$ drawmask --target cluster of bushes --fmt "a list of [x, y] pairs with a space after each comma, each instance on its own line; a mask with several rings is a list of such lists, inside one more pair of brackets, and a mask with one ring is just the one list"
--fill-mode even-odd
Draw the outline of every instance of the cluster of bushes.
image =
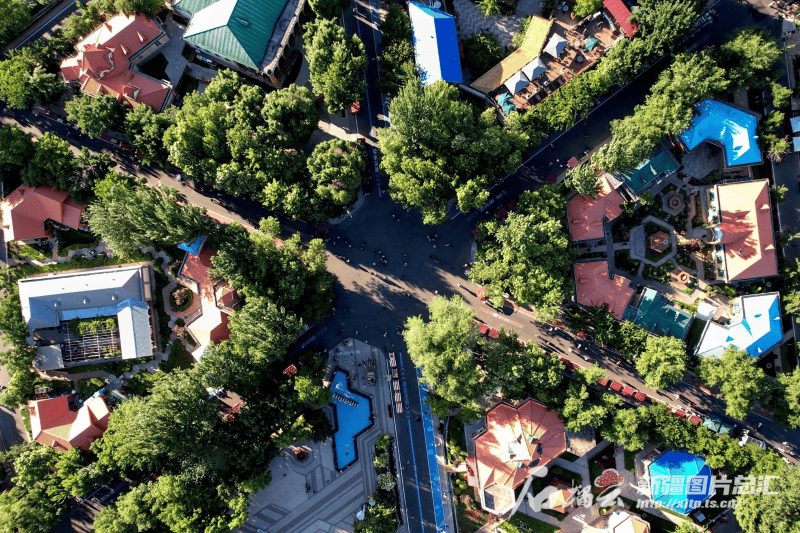
[[364, 519], [356, 522], [354, 528], [354, 533], [391, 533], [396, 531], [398, 525], [396, 512], [398, 504], [398, 499], [396, 485], [396, 477], [390, 456], [391, 452], [391, 437], [386, 434], [381, 434], [375, 444], [375, 454], [374, 466], [378, 475], [378, 482], [380, 490], [370, 496], [370, 500], [376, 504], [366, 507]]
[[76, 336], [81, 336], [89, 334], [96, 334], [100, 331], [111, 331], [117, 328], [116, 321], [113, 317], [106, 317], [108, 318], [84, 319], [77, 319], [71, 320], [68, 324], [70, 331]]

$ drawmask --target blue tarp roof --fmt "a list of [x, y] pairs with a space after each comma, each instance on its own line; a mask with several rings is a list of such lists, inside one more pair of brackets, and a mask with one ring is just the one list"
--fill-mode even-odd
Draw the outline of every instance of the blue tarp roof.
[[691, 127], [682, 133], [680, 137], [690, 150], [707, 140], [714, 140], [719, 142], [724, 146], [727, 166], [747, 165], [761, 163], [762, 159], [761, 152], [758, 146], [756, 133], [757, 119], [755, 115], [719, 101], [707, 99], [694, 106], [699, 115], [693, 118]]
[[415, 59], [423, 86], [428, 85], [440, 80], [456, 83], [461, 83], [462, 77], [458, 44], [454, 17], [442, 11], [414, 2], [409, 2], [409, 12], [412, 28], [412, 36], [415, 52]]
[[712, 470], [706, 464], [703, 458], [688, 453], [671, 450], [661, 456], [649, 466], [652, 498], [658, 504], [683, 514], [687, 514], [696, 508], [711, 495], [711, 482]]
[[206, 237], [205, 235], [199, 235], [193, 242], [189, 243], [182, 243], [178, 245], [179, 249], [186, 251], [194, 255], [198, 255], [201, 250]]
[[753, 357], [759, 357], [768, 351], [780, 342], [782, 338], [781, 314], [778, 293], [771, 293], [760, 295], [746, 295], [740, 299], [742, 310], [742, 319], [729, 326], [722, 326], [712, 321], [708, 322], [701, 338], [697, 351], [698, 355], [719, 357], [729, 345], [744, 350]]

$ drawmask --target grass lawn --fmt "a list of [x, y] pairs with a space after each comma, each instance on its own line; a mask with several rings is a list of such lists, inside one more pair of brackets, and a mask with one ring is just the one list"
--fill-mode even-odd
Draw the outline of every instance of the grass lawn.
[[105, 380], [96, 377], [80, 380], [78, 382], [78, 392], [81, 399], [85, 400], [91, 396], [95, 392], [101, 388], [105, 385]]
[[595, 492], [595, 489], [601, 490], [597, 487], [594, 487], [594, 482], [602, 473], [604, 471], [602, 467], [598, 464], [596, 460], [589, 460], [590, 476], [590, 481], [592, 484], [592, 492]]
[[635, 460], [636, 452], [632, 452], [624, 449], [625, 468], [633, 473], [635, 470]]
[[[644, 512], [648, 514], [644, 518], [650, 523], [652, 533], [673, 533], [679, 526], [679, 525], [660, 517], [654, 515], [647, 509], [638, 509], [635, 501], [627, 498], [622, 497], [621, 499], [629, 506], [632, 511], [641, 513]], [[684, 516], [669, 510], [668, 513], [684, 518]], [[668, 511], [663, 508], [660, 508], [661, 511]]]
[[506, 521], [502, 523], [499, 527], [508, 533], [523, 533], [526, 531], [533, 533], [554, 533], [561, 528], [535, 519], [521, 513], [517, 513], [512, 516]]
[[191, 355], [186, 349], [181, 342], [176, 341], [173, 345], [168, 359], [161, 362], [159, 366], [159, 369], [165, 372], [169, 372], [176, 368], [188, 369], [195, 363]]
[[473, 533], [479, 530], [489, 521], [490, 517], [489, 513], [478, 509], [468, 509], [460, 502], [456, 504], [456, 517], [458, 524], [458, 531], [464, 533]]
[[50, 253], [46, 246], [41, 246], [34, 244], [26, 244], [22, 242], [12, 241], [9, 245], [9, 251], [12, 256], [18, 259], [32, 258], [33, 259], [47, 259], [51, 257]]
[[695, 318], [692, 322], [692, 324], [688, 333], [686, 342], [687, 348], [691, 353], [694, 347], [698, 345], [707, 322], [701, 319]]
[[72, 229], [68, 231], [57, 230], [55, 235], [58, 241], [58, 251], [61, 256], [66, 255], [67, 251], [91, 247], [96, 247], [99, 241], [98, 237], [89, 232]]

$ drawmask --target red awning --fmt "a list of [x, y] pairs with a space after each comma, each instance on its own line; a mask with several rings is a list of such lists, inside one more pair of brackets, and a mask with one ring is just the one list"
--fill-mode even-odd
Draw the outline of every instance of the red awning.
[[617, 392], [621, 391], [623, 389], [623, 385], [620, 383], [612, 380], [611, 384], [610, 385], [611, 390], [613, 390]]
[[482, 335], [486, 335], [489, 331], [489, 326], [485, 324], [480, 324], [479, 328], [480, 332]]
[[644, 393], [640, 392], [636, 392], [636, 393], [634, 396], [634, 397], [637, 401], [644, 402], [645, 402], [647, 397], [646, 396]]
[[675, 413], [675, 415], [682, 419], [684, 419], [687, 417], [687, 413], [685, 411], [681, 410], [676, 410]]
[[604, 378], [597, 381], [597, 382], [600, 386], [605, 387], [609, 385], [610, 379], [608, 378]]
[[698, 417], [693, 415], [691, 416], [690, 416], [689, 420], [693, 425], [697, 426], [701, 423], [701, 419]]
[[628, 397], [632, 396], [637, 392], [633, 388], [629, 386], [625, 386], [622, 391], [622, 395]]
[[557, 179], [557, 176], [554, 174], [552, 173], [545, 177], [545, 182], [548, 183], [555, 183]]
[[570, 169], [571, 169], [578, 165], [579, 163], [578, 159], [576, 157], [572, 157], [567, 163], [567, 167]]
[[495, 329], [496, 328], [491, 328], [489, 331], [488, 336], [491, 338], [498, 339], [500, 334], [499, 330]]

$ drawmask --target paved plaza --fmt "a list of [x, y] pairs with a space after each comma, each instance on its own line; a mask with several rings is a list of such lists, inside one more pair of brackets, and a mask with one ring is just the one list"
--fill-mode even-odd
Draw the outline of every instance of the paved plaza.
[[[377, 490], [377, 478], [373, 467], [374, 445], [379, 435], [386, 433], [394, 436], [394, 424], [383, 407], [391, 402], [389, 384], [381, 377], [389, 373], [387, 355], [382, 351], [358, 340], [346, 339], [330, 350], [328, 362], [328, 382], [336, 367], [349, 373], [349, 388], [372, 399], [374, 424], [357, 438], [358, 460], [340, 472], [335, 467], [333, 439], [329, 439], [322, 443], [305, 442], [286, 449], [270, 464], [273, 480], [269, 486], [252, 497], [247, 522], [239, 531], [253, 533], [258, 529], [272, 533], [343, 533], [353, 531], [356, 513], [364, 506], [369, 496]], [[370, 385], [365, 364], [370, 359], [377, 363], [375, 385]], [[304, 450], [308, 456], [302, 462], [296, 459], [294, 450]], [[333, 407], [329, 405], [324, 408], [330, 419]]]

